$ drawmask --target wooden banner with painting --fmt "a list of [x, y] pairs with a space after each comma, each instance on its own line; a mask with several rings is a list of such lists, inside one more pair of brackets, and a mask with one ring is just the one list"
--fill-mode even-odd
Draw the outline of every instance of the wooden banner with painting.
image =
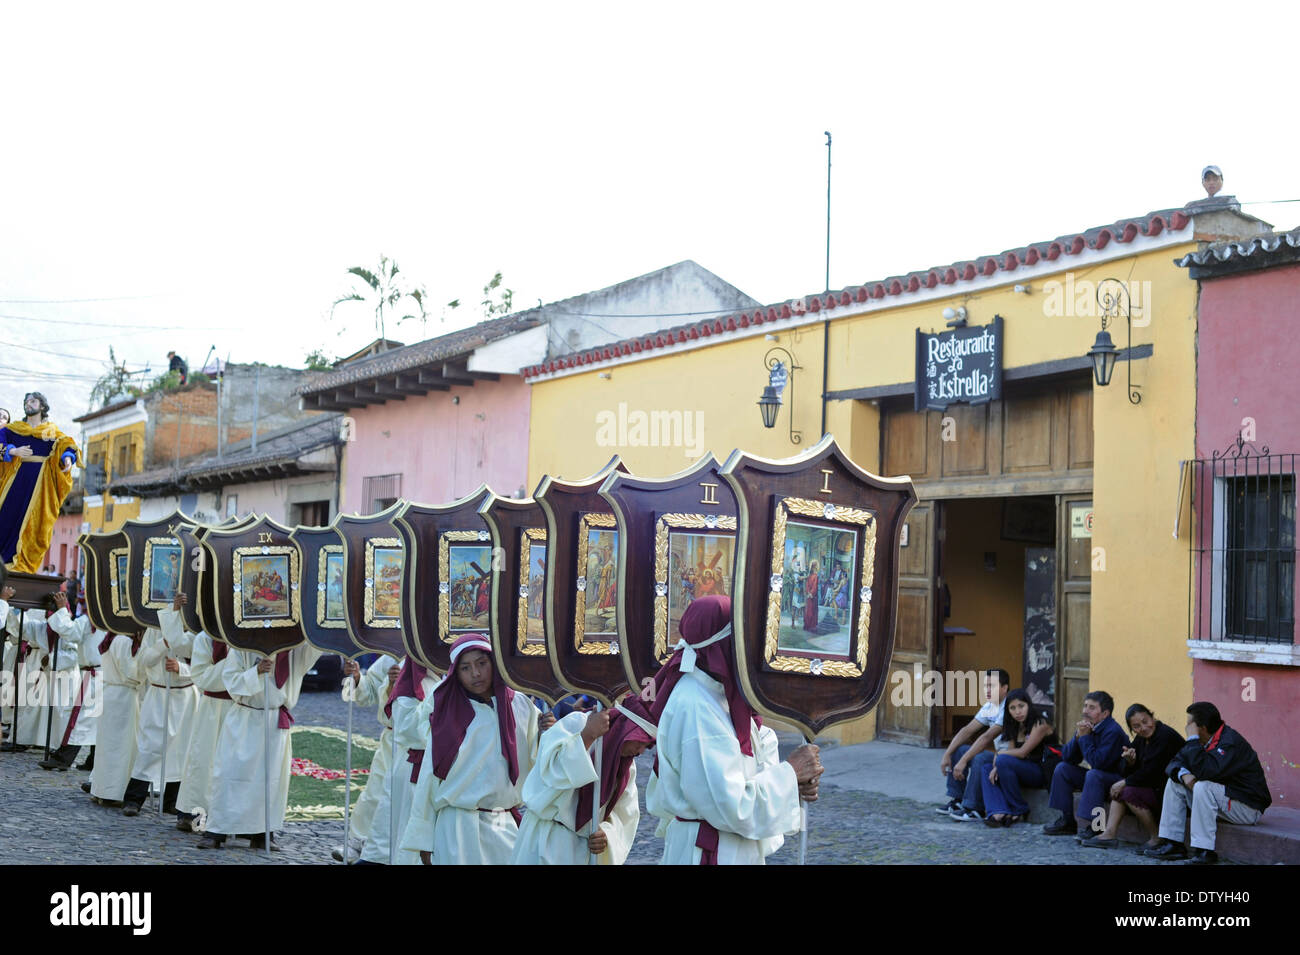
[[900, 540], [904, 519], [918, 498], [909, 478], [880, 478], [855, 465], [829, 435], [804, 454], [777, 462], [735, 451], [720, 472], [735, 493], [739, 511], [739, 541], [733, 610], [737, 667], [747, 698], [763, 715], [794, 722], [810, 739], [829, 725], [865, 715], [883, 692], [892, 653], [896, 618]]
[[93, 588], [103, 628], [113, 633], [133, 635], [145, 630], [130, 613], [128, 597], [129, 581], [128, 553], [129, 547], [125, 534], [120, 530], [110, 534], [87, 534], [82, 537], [83, 551], [86, 555], [87, 571], [85, 587], [88, 591]]
[[497, 668], [507, 683], [517, 690], [543, 698], [553, 705], [568, 694], [553, 670], [548, 652], [544, 613], [547, 549], [545, 514], [533, 499], [520, 500], [500, 497], [492, 493], [482, 504], [479, 511], [488, 528], [497, 561], [492, 575], [492, 641]]
[[201, 545], [213, 569], [209, 586], [214, 596], [216, 634], [232, 647], [269, 656], [300, 645], [305, 639], [301, 624], [301, 565], [299, 553], [290, 537], [290, 529], [264, 516], [239, 528], [214, 527], [202, 536]]
[[[406, 503], [399, 501], [381, 512], [367, 516], [338, 515], [332, 526], [338, 544], [342, 547], [342, 610], [344, 626], [353, 643], [369, 652], [385, 653], [399, 660], [407, 655], [407, 637], [403, 612], [404, 573], [408, 555], [392, 520]], [[327, 606], [336, 621], [338, 612], [337, 603], [331, 608]], [[326, 570], [330, 574], [337, 567], [336, 563]]]
[[593, 695], [608, 707], [630, 687], [620, 656], [618, 610], [618, 578], [619, 535], [612, 509], [598, 491], [613, 471], [626, 469], [617, 455], [603, 469], [584, 481], [565, 482], [546, 475], [534, 495], [547, 520], [547, 572], [545, 608], [548, 653], [556, 676], [569, 690]]
[[609, 502], [616, 517], [620, 545], [618, 565], [620, 656], [629, 682], [638, 689], [648, 686], [661, 666], [668, 661], [680, 636], [677, 625], [692, 600], [709, 595], [731, 596], [736, 552], [737, 506], [734, 491], [720, 476], [720, 464], [711, 452], [682, 473], [663, 479], [646, 479], [618, 471], [607, 477], [599, 492]]
[[77, 545], [81, 555], [81, 562], [84, 572], [82, 595], [85, 604], [86, 614], [95, 630], [106, 632], [110, 630], [108, 619], [104, 612], [97, 580], [100, 573], [99, 563], [91, 544], [91, 539], [97, 535], [83, 533], [78, 537]]
[[158, 610], [172, 608], [174, 598], [180, 588], [182, 571], [186, 562], [184, 549], [171, 528], [181, 524], [194, 524], [193, 520], [178, 510], [164, 518], [152, 521], [127, 520], [121, 529], [128, 542], [128, 578], [130, 585], [127, 589], [129, 613], [142, 628], [159, 628]]
[[350, 660], [368, 651], [353, 640], [348, 630], [344, 602], [345, 586], [344, 547], [334, 527], [310, 527], [298, 526], [291, 531], [290, 538], [299, 551], [302, 573], [301, 606], [304, 635], [309, 643], [326, 653], [335, 653]]
[[451, 644], [464, 633], [492, 634], [491, 588], [493, 567], [493, 546], [488, 528], [478, 510], [493, 492], [482, 484], [472, 494], [440, 507], [406, 503], [393, 522], [411, 557], [402, 579], [407, 595], [403, 610], [408, 614], [407, 647], [412, 656], [427, 667], [443, 673], [447, 672]]

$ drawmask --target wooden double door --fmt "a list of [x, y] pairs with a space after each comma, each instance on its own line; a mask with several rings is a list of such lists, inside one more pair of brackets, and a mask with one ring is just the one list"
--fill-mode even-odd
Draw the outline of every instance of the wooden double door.
[[[1088, 690], [1091, 580], [1091, 538], [1082, 535], [1072, 516], [1091, 509], [1092, 459], [1091, 383], [1073, 381], [1011, 391], [1003, 400], [980, 406], [954, 406], [944, 412], [916, 412], [904, 404], [881, 408], [882, 471], [887, 475], [911, 475], [921, 500], [909, 515], [901, 556], [896, 633], [889, 680], [877, 710], [877, 738], [926, 746], [939, 745], [947, 727], [941, 726], [942, 707], [928, 705], [917, 676], [943, 669], [943, 605], [946, 500], [1050, 495], [1055, 501], [1055, 680], [1052, 688], [1058, 728], [1074, 719]], [[1012, 686], [1020, 685], [1019, 660], [1012, 668]]]

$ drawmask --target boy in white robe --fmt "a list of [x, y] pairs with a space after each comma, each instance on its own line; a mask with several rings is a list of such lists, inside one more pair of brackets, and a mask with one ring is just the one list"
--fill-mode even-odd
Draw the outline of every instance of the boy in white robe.
[[[223, 663], [223, 682], [235, 705], [228, 713], [219, 735], [212, 778], [212, 803], [200, 848], [220, 848], [228, 835], [249, 835], [252, 848], [263, 848], [267, 818], [266, 785], [268, 732], [271, 740], [269, 826], [272, 832], [282, 828], [287, 807], [292, 749], [290, 728], [293, 721], [291, 711], [299, 699], [303, 677], [323, 652], [305, 643], [294, 649], [277, 653], [274, 660], [252, 652], [232, 650]], [[273, 726], [268, 729], [268, 710]]]
[[429, 720], [426, 751], [401, 847], [418, 852], [423, 864], [508, 864], [517, 838], [522, 786], [533, 764], [539, 735], [538, 710], [527, 696], [513, 692], [494, 672], [489, 640], [481, 634], [465, 634], [451, 648], [451, 673], [419, 707]]
[[[16, 740], [19, 747], [44, 747], [48, 738], [52, 759], [59, 748], [75, 703], [80, 676], [78, 659], [80, 630], [70, 628], [66, 638], [50, 628], [50, 621], [61, 608], [66, 612], [67, 598], [61, 591], [52, 595], [54, 607], [48, 611], [30, 610], [25, 614], [22, 635], [29, 647], [24, 678], [27, 705], [19, 707]], [[66, 768], [65, 762], [52, 760], [47, 768]]]
[[[612, 710], [595, 713], [571, 712], [542, 735], [537, 760], [523, 788], [526, 810], [511, 863], [518, 865], [589, 865], [593, 854], [597, 864], [623, 865], [634, 840], [640, 815], [637, 795], [635, 758], [651, 745], [656, 731], [641, 701], [629, 697]], [[598, 738], [602, 748], [601, 801], [603, 816], [597, 832], [589, 832], [597, 770], [588, 751]]]
[[[344, 666], [343, 700], [347, 703], [347, 694], [352, 691], [354, 705], [376, 707], [378, 720], [382, 728], [378, 747], [372, 758], [365, 786], [351, 814], [351, 837], [356, 843], [351, 854], [361, 858], [361, 847], [370, 837], [393, 756], [392, 720], [386, 712], [389, 693], [400, 669], [400, 662], [389, 655], [381, 655], [362, 673], [356, 661], [347, 661]], [[387, 861], [388, 834], [384, 832], [383, 858], [374, 861]], [[336, 859], [343, 861], [341, 848], [335, 848], [334, 853]]]
[[41, 762], [42, 768], [65, 771], [71, 767], [82, 745], [94, 745], [94, 727], [97, 716], [96, 708], [100, 705], [95, 698], [95, 681], [99, 666], [98, 639], [88, 618], [83, 614], [75, 618], [71, 616], [68, 600], [64, 593], [55, 594], [56, 612], [47, 619], [47, 626], [58, 635], [61, 652], [70, 652], [75, 645], [77, 665], [75, 678], [71, 669], [62, 672], [56, 692], [61, 699], [72, 689], [69, 680], [76, 679], [75, 694], [61, 735], [51, 740], [51, 755], [49, 760]]
[[394, 854], [394, 865], [418, 865], [422, 863], [418, 852], [401, 848], [401, 840], [410, 818], [412, 800], [425, 754], [426, 739], [429, 727], [427, 711], [421, 716], [420, 704], [430, 697], [443, 678], [407, 658], [388, 702], [392, 717], [394, 741], [398, 755], [396, 769], [388, 774], [383, 798], [392, 802], [393, 828], [397, 835], [398, 846]]
[[761, 864], [786, 833], [797, 832], [800, 822], [799, 800], [815, 800], [821, 768], [815, 745], [800, 746], [786, 762], [760, 769], [757, 755], [763, 755], [757, 722], [734, 677], [730, 598], [712, 595], [692, 602], [678, 624], [683, 640], [656, 680], [656, 700], [652, 711], [658, 719], [656, 782], [647, 794], [647, 810], [665, 821], [663, 864]]
[[[185, 754], [181, 783], [175, 799], [178, 812], [177, 830], [194, 832], [194, 817], [201, 813], [205, 817], [212, 803], [211, 792], [212, 769], [220, 730], [233, 704], [223, 684], [223, 663], [229, 652], [228, 645], [201, 630], [192, 635], [189, 667], [190, 677], [199, 692], [188, 749]], [[185, 632], [181, 608], [188, 603], [188, 594], [178, 591], [175, 596], [172, 610], [158, 611], [163, 634], [169, 643], [177, 644], [184, 640]]]
[[[151, 787], [163, 794], [163, 812], [176, 813], [175, 801], [183, 774], [199, 693], [192, 680], [188, 659], [192, 651], [192, 636], [172, 629], [170, 640], [159, 629], [149, 628], [145, 632], [138, 655], [140, 669], [147, 683], [138, 718], [135, 763], [123, 802], [123, 815], [138, 815]], [[165, 752], [166, 780], [161, 780]]]
[[143, 697], [145, 679], [138, 657], [141, 635], [108, 634], [100, 643], [103, 672], [103, 707], [96, 737], [96, 764], [90, 779], [92, 799], [97, 803], [112, 807], [121, 806], [135, 760], [139, 705]]

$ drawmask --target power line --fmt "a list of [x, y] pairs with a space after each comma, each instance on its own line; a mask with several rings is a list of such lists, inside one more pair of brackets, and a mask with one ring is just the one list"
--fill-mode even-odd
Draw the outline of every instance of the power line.
[[[0, 318], [52, 324], [111, 328], [118, 329], [141, 329], [155, 331], [188, 331], [193, 329], [183, 326], [163, 326], [110, 322], [96, 322], [55, 319], [0, 313]], [[228, 326], [204, 326], [205, 329], [216, 330], [244, 331], [244, 328]]]

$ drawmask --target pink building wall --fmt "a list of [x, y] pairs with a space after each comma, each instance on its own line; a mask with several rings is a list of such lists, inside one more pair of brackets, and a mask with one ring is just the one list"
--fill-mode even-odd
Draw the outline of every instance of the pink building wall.
[[[1229, 447], [1244, 427], [1243, 419], [1254, 419], [1256, 449], [1267, 446], [1272, 454], [1300, 454], [1300, 347], [1300, 264], [1202, 280], [1198, 313], [1197, 456], [1205, 460]], [[1261, 758], [1275, 806], [1300, 807], [1300, 733], [1292, 719], [1300, 710], [1300, 668], [1195, 659], [1193, 663], [1194, 697], [1216, 703], [1225, 721], [1243, 734]], [[1169, 724], [1181, 729], [1182, 714], [1161, 714]]]
[[517, 376], [503, 376], [497, 381], [488, 381], [350, 410], [354, 422], [353, 439], [346, 444], [341, 512], [371, 514], [370, 503], [363, 496], [365, 477], [401, 473], [401, 498], [428, 505], [445, 504], [468, 494], [484, 482], [502, 496], [513, 496], [522, 487], [530, 495], [527, 479], [530, 388]]
[[80, 535], [83, 518], [81, 513], [61, 514], [57, 517], [49, 548], [40, 566], [54, 565], [54, 573], [64, 576], [74, 575], [79, 565], [80, 554], [77, 545], [77, 540]]

